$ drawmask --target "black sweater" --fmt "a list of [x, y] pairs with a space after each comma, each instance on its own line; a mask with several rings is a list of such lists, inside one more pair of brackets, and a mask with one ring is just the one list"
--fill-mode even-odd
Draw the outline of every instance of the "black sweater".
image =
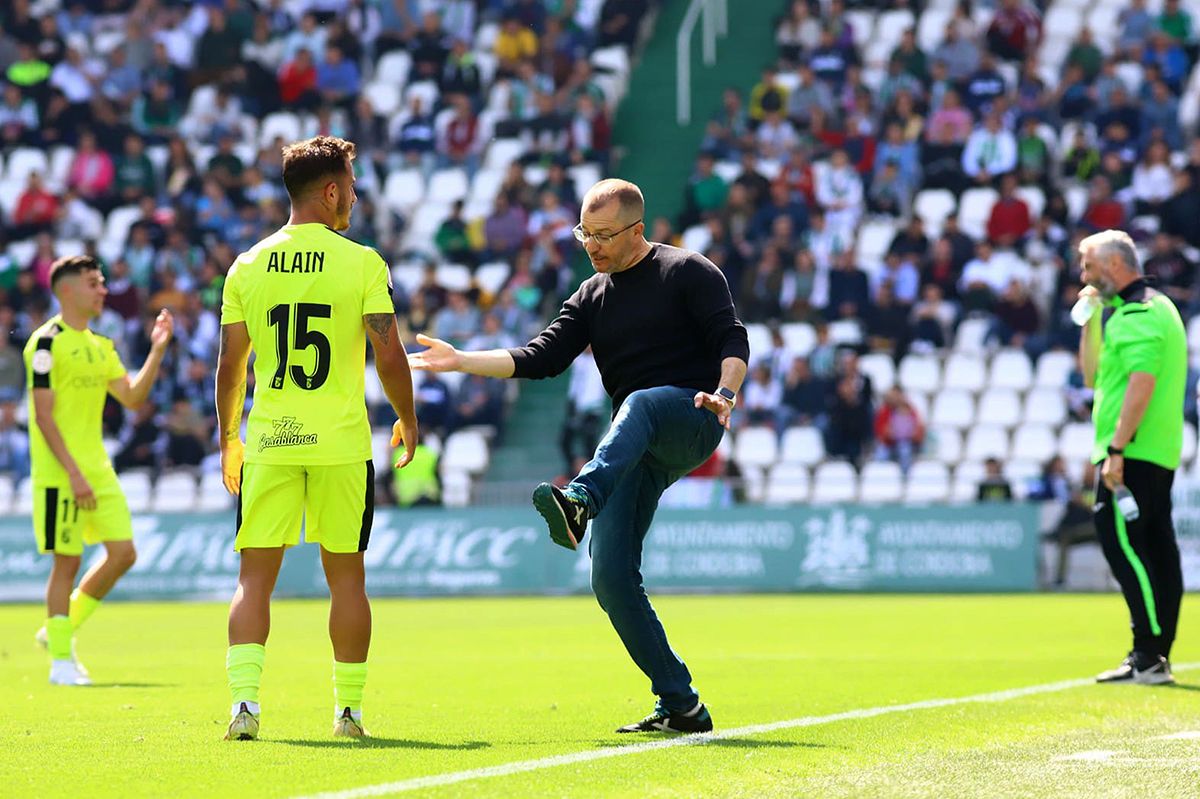
[[659, 386], [675, 386], [709, 392], [717, 389], [723, 359], [732, 356], [748, 362], [749, 348], [746, 330], [737, 318], [725, 277], [709, 260], [694, 252], [661, 244], [653, 244], [648, 255], [631, 268], [612, 274], [596, 274], [585, 281], [565, 302], [558, 317], [526, 346], [509, 350], [515, 362], [515, 377], [540, 379], [561, 374], [590, 343], [606, 390], [613, 399], [614, 414], [632, 391]]

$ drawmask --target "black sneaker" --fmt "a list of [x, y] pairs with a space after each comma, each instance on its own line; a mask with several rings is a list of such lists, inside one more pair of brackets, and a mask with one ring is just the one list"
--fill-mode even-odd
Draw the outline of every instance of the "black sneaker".
[[1166, 658], [1158, 655], [1149, 655], [1137, 652], [1131, 652], [1120, 665], [1113, 669], [1100, 673], [1096, 678], [1097, 683], [1129, 683], [1145, 685], [1155, 685], [1170, 684], [1174, 682], [1169, 663]]
[[533, 505], [546, 522], [553, 542], [571, 550], [576, 550], [583, 539], [586, 532], [588, 516], [587, 506], [579, 499], [549, 483], [541, 483], [535, 489], [532, 496]]
[[707, 733], [713, 730], [712, 718], [706, 707], [702, 703], [687, 713], [677, 712], [673, 713], [658, 707], [653, 714], [638, 722], [616, 729], [617, 733], [661, 732], [685, 734]]

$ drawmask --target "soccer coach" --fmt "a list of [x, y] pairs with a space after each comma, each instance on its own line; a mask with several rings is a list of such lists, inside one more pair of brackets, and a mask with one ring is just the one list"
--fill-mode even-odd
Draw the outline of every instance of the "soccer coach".
[[[1181, 563], [1173, 525], [1171, 491], [1182, 448], [1183, 405], [1187, 364], [1187, 347], [1184, 327], [1173, 302], [1145, 282], [1133, 241], [1124, 231], [1106, 230], [1083, 239], [1079, 246], [1083, 294], [1097, 296], [1113, 310], [1105, 326], [1101, 313], [1093, 313], [1082, 332], [1079, 355], [1086, 384], [1094, 389], [1093, 421], [1096, 432], [1091, 461], [1102, 464], [1093, 515], [1102, 549], [1130, 609], [1133, 649], [1118, 667], [1097, 675], [1097, 682], [1173, 683], [1168, 657], [1175, 636], [1183, 589]], [[1123, 486], [1130, 491], [1139, 511], [1135, 518], [1120, 507], [1113, 493]]]

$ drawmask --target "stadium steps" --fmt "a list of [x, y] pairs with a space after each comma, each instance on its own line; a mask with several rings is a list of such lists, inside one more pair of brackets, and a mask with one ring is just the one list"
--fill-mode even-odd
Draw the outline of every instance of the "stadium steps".
[[520, 398], [511, 408], [502, 443], [493, 450], [489, 468], [485, 476], [486, 482], [503, 483], [528, 482], [532, 485], [552, 478], [564, 470], [558, 444], [559, 436], [566, 413], [566, 395], [569, 379], [568, 372], [552, 379], [522, 381]]
[[775, 22], [785, 6], [777, 2], [729, 2], [729, 35], [717, 39], [716, 61], [711, 67], [703, 64], [701, 26], [697, 23], [691, 43], [691, 124], [681, 128], [676, 121], [676, 38], [689, 2], [664, 3], [658, 15], [653, 33], [631, 73], [630, 90], [620, 104], [614, 126], [614, 144], [624, 155], [612, 174], [639, 184], [645, 196], [647, 229], [656, 216], [666, 216], [674, 223], [682, 208], [683, 190], [690, 176], [707, 119], [719, 109], [723, 90], [729, 86], [740, 89], [745, 99], [760, 78], [762, 68], [776, 59], [774, 39]]

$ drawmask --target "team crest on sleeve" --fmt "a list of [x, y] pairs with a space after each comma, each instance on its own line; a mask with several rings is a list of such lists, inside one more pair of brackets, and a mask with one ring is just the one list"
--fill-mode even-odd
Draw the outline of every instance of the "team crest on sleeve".
[[45, 375], [50, 373], [53, 365], [53, 358], [51, 352], [48, 350], [39, 349], [33, 353], [31, 361], [31, 367], [34, 373], [40, 375]]

